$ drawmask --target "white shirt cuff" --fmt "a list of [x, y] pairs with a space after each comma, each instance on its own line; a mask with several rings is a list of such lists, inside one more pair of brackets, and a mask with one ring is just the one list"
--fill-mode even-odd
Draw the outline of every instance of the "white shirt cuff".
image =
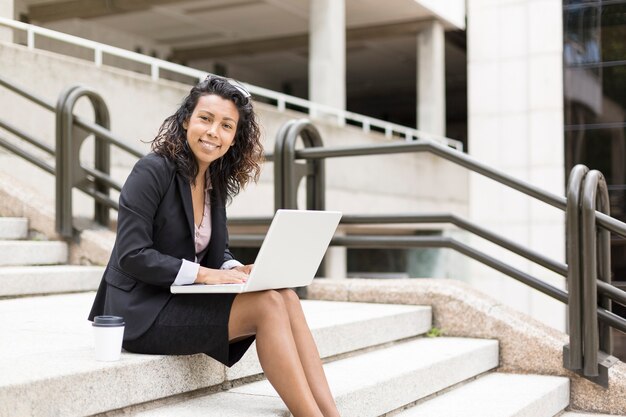
[[196, 263], [183, 259], [182, 264], [173, 284], [174, 286], [185, 285], [193, 284], [195, 281], [201, 264]]
[[220, 268], [221, 269], [223, 270], [228, 269], [232, 269], [239, 266], [243, 266], [243, 264], [238, 261], [234, 259], [224, 262]]

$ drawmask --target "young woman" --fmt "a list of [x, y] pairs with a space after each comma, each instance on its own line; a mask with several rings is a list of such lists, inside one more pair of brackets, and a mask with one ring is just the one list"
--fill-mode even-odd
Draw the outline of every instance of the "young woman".
[[196, 283], [244, 283], [253, 266], [239, 264], [228, 249], [225, 204], [250, 181], [258, 179], [262, 154], [259, 129], [249, 93], [237, 81], [215, 76], [210, 76], [192, 88], [176, 113], [165, 120], [152, 144], [153, 152], [137, 161], [120, 194], [116, 242], [95, 299], [89, 318], [99, 315], [116, 315], [124, 317], [126, 324], [123, 347], [129, 352], [172, 355], [205, 353], [229, 367], [238, 362], [255, 339], [259, 359], [266, 376], [294, 416], [339, 416], [324, 373], [318, 351], [307, 324], [297, 295], [289, 289], [237, 294], [220, 294], [172, 295], [169, 286]]

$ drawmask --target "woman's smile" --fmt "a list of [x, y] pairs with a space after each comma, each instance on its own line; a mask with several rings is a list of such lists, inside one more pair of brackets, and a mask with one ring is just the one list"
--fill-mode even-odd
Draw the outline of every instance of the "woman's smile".
[[200, 139], [199, 140], [199, 141], [201, 145], [201, 149], [204, 151], [208, 152], [212, 152], [220, 148], [221, 148], [221, 146], [212, 142], [206, 140]]

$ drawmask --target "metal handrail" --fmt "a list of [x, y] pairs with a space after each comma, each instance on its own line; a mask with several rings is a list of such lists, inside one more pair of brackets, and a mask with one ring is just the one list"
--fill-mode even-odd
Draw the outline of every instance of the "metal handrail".
[[[542, 201], [564, 211], [567, 206], [567, 198], [545, 191], [540, 188], [494, 169], [476, 160], [465, 153], [455, 152], [434, 142], [426, 140], [419, 140], [411, 143], [398, 143], [362, 146], [311, 148], [298, 150], [295, 155], [297, 159], [317, 159], [352, 156], [360, 156], [399, 153], [424, 152], [432, 153], [475, 172], [479, 173], [500, 183]], [[626, 224], [600, 211], [596, 211], [595, 215], [598, 224], [608, 230], [626, 238]]]
[[54, 155], [54, 149], [48, 145], [40, 141], [31, 135], [30, 135], [14, 125], [10, 123], [0, 120], [0, 127], [17, 136], [28, 142], [36, 147], [50, 155]]
[[[92, 134], [97, 135], [111, 144], [139, 158], [143, 157], [145, 154], [127, 145], [125, 139], [117, 135], [111, 131], [99, 125], [80, 116], [73, 115], [73, 123], [77, 126]], [[54, 102], [44, 98], [31, 91], [12, 82], [0, 74], [0, 85], [52, 112], [56, 112], [56, 108]], [[55, 152], [53, 148], [46, 144], [37, 140], [14, 126], [4, 121], [0, 121], [0, 127], [4, 128], [26, 140], [30, 143], [49, 153], [53, 156]], [[119, 182], [116, 187], [120, 187]]]
[[[398, 249], [405, 248], [447, 248], [452, 249], [477, 261], [493, 268], [567, 305], [568, 299], [568, 293], [534, 277], [497, 259], [452, 238], [448, 237], [400, 236], [359, 235], [357, 236], [349, 236], [333, 237], [330, 244], [334, 246], [339, 246], [357, 248], [378, 248], [382, 247]], [[230, 238], [230, 245], [241, 247], [259, 247], [265, 235], [233, 234]], [[598, 316], [600, 320], [619, 330], [626, 332], [626, 320], [603, 308], [598, 308]], [[251, 225], [255, 224], [253, 219], [266, 220], [259, 218], [230, 219], [228, 224], [244, 224]]]
[[599, 376], [598, 359], [598, 351], [601, 350], [608, 354], [612, 354], [612, 345], [610, 328], [598, 324], [596, 309], [599, 305], [610, 311], [611, 307], [610, 297], [599, 298], [596, 290], [598, 278], [610, 285], [611, 280], [610, 265], [610, 232], [605, 229], [598, 230], [595, 215], [597, 207], [603, 213], [608, 214], [610, 207], [608, 191], [605, 179], [599, 171], [594, 170], [587, 173], [584, 178], [582, 194], [582, 233], [580, 237], [582, 242], [583, 274], [583, 295], [581, 303], [583, 311], [583, 328], [587, 328], [584, 332], [583, 348], [584, 352], [583, 364], [584, 374], [595, 377]]
[[0, 134], [0, 146], [6, 149], [28, 161], [45, 171], [52, 174], [55, 172], [54, 167], [49, 164], [41, 159], [13, 144], [7, 139]]
[[[493, 232], [467, 220], [450, 213], [444, 213], [442, 214], [399, 214], [380, 216], [382, 215], [353, 215], [347, 214], [343, 215], [340, 221], [341, 225], [378, 224], [435, 224], [446, 223], [451, 224], [513, 252], [526, 259], [534, 262], [562, 276], [567, 277], [567, 264], [555, 261], [536, 251], [527, 248], [511, 240], [498, 235]], [[250, 225], [269, 225], [273, 217], [247, 217], [247, 218], [228, 219], [229, 225], [237, 226]]]
[[[469, 246], [451, 237], [413, 236], [390, 236], [368, 235], [359, 235], [357, 236], [347, 236], [335, 237], [331, 239], [330, 245], [357, 248], [378, 248], [382, 247], [395, 249], [410, 248], [447, 248], [452, 249], [493, 268], [522, 282], [562, 302], [567, 302], [567, 293], [499, 260]], [[246, 247], [258, 247], [263, 241], [265, 235], [232, 234], [228, 242], [233, 246]], [[621, 326], [626, 332], [626, 322]]]
[[[109, 175], [109, 146], [113, 145], [137, 157], [141, 157], [145, 154], [125, 144], [123, 139], [108, 130], [108, 111], [102, 99], [96, 92], [81, 86], [70, 87], [61, 94], [57, 105], [46, 99], [0, 76], [0, 85], [44, 108], [57, 114], [57, 141], [55, 149], [8, 122], [0, 120], [0, 127], [56, 158], [54, 167], [39, 157], [10, 142], [7, 138], [0, 134], [0, 146], [49, 173], [56, 176], [56, 228], [61, 236], [68, 238], [73, 237], [71, 190], [77, 188], [93, 198], [95, 203], [96, 221], [105, 226], [109, 222], [109, 208], [118, 209], [118, 203], [108, 196], [110, 187], [121, 192], [122, 185]], [[92, 168], [81, 164], [78, 156], [80, 148], [84, 140], [90, 133], [96, 136], [96, 167]], [[78, 99], [84, 96], [88, 97], [93, 105], [96, 116], [96, 123], [73, 114], [73, 107]]]
[[[395, 135], [403, 136], [407, 140], [426, 138], [440, 142], [452, 148], [459, 150], [463, 150], [463, 142], [419, 130], [356, 113], [317, 103], [311, 101], [281, 93], [265, 88], [243, 83], [249, 91], [257, 97], [261, 97], [276, 102], [276, 108], [281, 112], [285, 111], [288, 105], [293, 107], [306, 109], [311, 117], [322, 116], [328, 116], [340, 126], [345, 126], [346, 122], [360, 124], [364, 133], [370, 133], [373, 127], [382, 130], [386, 138], [390, 139]], [[157, 81], [161, 76], [161, 69], [198, 80], [202, 80], [207, 76], [207, 72], [188, 67], [171, 62], [82, 38], [10, 19], [0, 17], [0, 26], [26, 31], [26, 46], [30, 49], [35, 49], [35, 35], [41, 36], [74, 45], [93, 50], [94, 62], [97, 67], [102, 67], [104, 54], [118, 57], [149, 66], [152, 80]]]
[[[487, 231], [473, 228], [472, 232], [488, 236], [495, 243], [508, 249], [562, 275], [566, 272], [570, 283], [574, 280], [585, 288], [574, 288], [574, 294], [569, 294], [550, 286], [524, 273], [519, 274], [508, 266], [482, 258], [485, 254], [463, 245], [449, 241], [447, 246], [489, 265], [502, 272], [569, 305], [577, 324], [571, 327], [570, 339], [575, 349], [570, 345], [564, 347], [564, 366], [603, 386], [608, 386], [608, 369], [617, 360], [610, 356], [611, 350], [610, 329], [606, 325], [600, 328], [601, 337], [598, 345], [598, 319], [612, 327], [620, 329], [626, 329], [626, 319], [611, 313], [611, 300], [622, 302], [626, 299], [626, 293], [610, 284], [610, 231], [626, 237], [626, 225], [608, 216], [608, 192], [600, 173], [584, 174], [584, 191], [580, 200], [574, 200], [556, 195], [494, 169], [465, 154], [450, 149], [428, 140], [420, 140], [408, 143], [360, 146], [328, 147], [313, 145], [307, 137], [317, 132], [309, 120], [287, 122], [280, 130], [275, 149], [276, 159], [281, 166], [280, 170], [275, 167], [275, 188], [281, 195], [274, 199], [284, 204], [286, 208], [297, 208], [297, 196], [298, 184], [302, 177], [307, 177], [307, 191], [309, 195], [324, 195], [324, 185], [312, 180], [318, 170], [313, 164], [323, 162], [326, 158], [420, 152], [429, 152], [546, 203], [566, 212], [568, 247], [579, 236], [585, 246], [574, 256], [568, 248], [568, 256], [569, 261], [581, 259], [582, 275], [577, 273], [576, 261], [571, 268], [553, 261], [536, 257], [533, 252]], [[601, 242], [596, 251], [596, 225], [602, 227]], [[580, 369], [576, 363], [578, 351], [583, 352], [584, 369]], [[572, 214], [584, 211], [584, 221], [572, 220]], [[596, 259], [600, 259], [600, 281], [595, 277]], [[296, 150], [294, 145], [301, 135], [305, 148]], [[584, 224], [583, 235], [574, 235], [572, 228], [578, 229]], [[323, 209], [323, 206], [311, 205], [311, 199], [307, 199], [308, 208]], [[467, 230], [476, 225], [457, 223]], [[289, 174], [292, 180], [287, 182], [279, 177]], [[596, 302], [596, 293], [602, 294], [600, 306]], [[432, 240], [432, 244], [442, 248], [443, 242]], [[391, 243], [396, 241], [377, 240], [377, 244], [383, 242]]]
[[509, 175], [499, 171], [483, 163], [464, 153], [453, 151], [430, 140], [424, 139], [408, 143], [393, 143], [374, 145], [313, 148], [301, 149], [296, 152], [295, 159], [321, 159], [341, 157], [423, 152], [432, 153], [458, 165], [483, 175], [500, 183], [563, 210], [566, 206], [566, 199]]
[[[534, 262], [564, 277], [568, 277], [568, 264], [551, 259], [538, 252], [534, 251], [467, 220], [449, 213], [441, 214], [398, 214], [382, 216], [378, 215], [360, 215], [346, 214], [342, 216], [340, 224], [344, 225], [375, 224], [426, 224], [449, 223], [506, 249], [526, 259]], [[596, 280], [599, 294], [605, 295], [621, 304], [626, 305], [626, 291], [620, 289], [601, 280]], [[232, 226], [270, 226], [273, 216], [259, 216], [257, 217], [229, 218], [227, 223]], [[570, 313], [570, 321], [573, 319]], [[571, 293], [571, 286], [569, 292]]]

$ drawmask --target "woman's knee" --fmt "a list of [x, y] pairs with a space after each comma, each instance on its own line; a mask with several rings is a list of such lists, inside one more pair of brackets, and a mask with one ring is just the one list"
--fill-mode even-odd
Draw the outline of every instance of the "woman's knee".
[[284, 302], [287, 309], [290, 311], [295, 308], [297, 309], [301, 309], [301, 305], [300, 300], [297, 294], [294, 290], [290, 289], [281, 289], [277, 290]]
[[268, 290], [259, 292], [245, 293], [237, 295], [231, 309], [231, 315], [229, 321], [229, 328], [232, 328], [233, 333], [256, 333], [258, 327], [264, 323], [271, 322], [280, 322], [281, 319], [288, 318], [288, 315], [283, 298], [279, 293], [273, 290]]
[[277, 290], [265, 290], [257, 293], [256, 308], [257, 312], [255, 313], [262, 319], [278, 319], [282, 317], [286, 317], [287, 312], [284, 298]]

